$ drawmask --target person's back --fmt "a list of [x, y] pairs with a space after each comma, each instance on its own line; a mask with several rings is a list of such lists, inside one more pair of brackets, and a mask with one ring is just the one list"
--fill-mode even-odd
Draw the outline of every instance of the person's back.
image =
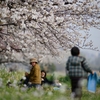
[[68, 71], [70, 79], [71, 79], [71, 84], [72, 90], [71, 88], [72, 94], [70, 95], [74, 98], [78, 98], [78, 100], [81, 100], [82, 92], [82, 86], [79, 84], [82, 79], [87, 77], [88, 76], [88, 72], [93, 74], [92, 70], [89, 68], [85, 58], [84, 57], [80, 57], [80, 55], [79, 57], [80, 51], [78, 47], [73, 47], [71, 50], [71, 55], [73, 55], [69, 57], [66, 64], [66, 71]]
[[91, 74], [91, 72], [90, 68], [89, 68], [85, 58], [81, 56], [71, 56], [68, 58], [67, 65], [66, 66], [68, 67], [66, 67], [69, 72], [69, 76], [74, 77], [87, 77], [89, 71]]

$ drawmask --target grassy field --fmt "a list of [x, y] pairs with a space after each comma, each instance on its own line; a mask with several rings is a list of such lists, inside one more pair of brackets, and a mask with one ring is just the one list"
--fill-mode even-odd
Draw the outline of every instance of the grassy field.
[[[69, 80], [68, 80], [64, 83], [65, 82], [60, 82], [62, 83], [62, 85], [60, 89], [57, 89], [52, 86], [45, 85], [44, 88], [43, 88], [36, 90], [34, 88], [30, 88], [30, 89], [26, 87], [22, 86], [18, 86], [18, 82], [22, 77], [24, 74], [24, 72], [8, 72], [8, 70], [4, 69], [0, 69], [0, 100], [71, 100], [70, 97], [71, 89]], [[98, 85], [97, 88], [96, 93], [91, 93], [87, 91], [86, 87], [83, 87], [83, 93], [82, 100], [100, 100], [100, 85]], [[7, 82], [11, 82], [12, 83], [10, 87], [6, 86]], [[62, 81], [62, 78], [58, 78], [61, 80], [59, 81]]]

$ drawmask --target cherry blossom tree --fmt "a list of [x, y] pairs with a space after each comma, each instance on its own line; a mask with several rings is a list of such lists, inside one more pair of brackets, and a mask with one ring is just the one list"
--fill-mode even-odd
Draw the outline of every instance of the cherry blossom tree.
[[[91, 27], [96, 27], [94, 28], [100, 29], [100, 0], [0, 0], [0, 61], [1, 63], [7, 61], [22, 61], [34, 56], [38, 56], [39, 58], [44, 55], [48, 55], [50, 54], [54, 56], [58, 56], [61, 50], [62, 51], [66, 51], [72, 47], [73, 46], [77, 46], [81, 48], [97, 50], [98, 49], [93, 47], [92, 41], [87, 41], [90, 36], [88, 32]], [[84, 31], [85, 35], [82, 34]]]

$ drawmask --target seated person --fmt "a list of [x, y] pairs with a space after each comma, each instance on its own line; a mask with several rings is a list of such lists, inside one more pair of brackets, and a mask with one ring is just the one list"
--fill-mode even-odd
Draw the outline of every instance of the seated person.
[[46, 84], [55, 86], [54, 87], [54, 91], [56, 89], [61, 89], [59, 88], [63, 85], [58, 81], [60, 80], [51, 81], [46, 78], [46, 71], [42, 70], [41, 73], [41, 85]]
[[36, 58], [32, 58], [31, 60], [30, 58], [30, 64], [32, 67], [30, 71], [30, 73], [25, 72], [25, 76], [26, 78], [23, 83], [24, 84], [25, 84], [29, 87], [39, 88], [41, 85], [41, 71], [40, 67], [38, 63], [38, 60]]
[[[54, 82], [47, 79], [46, 75], [46, 71], [44, 70], [42, 70], [41, 73], [41, 85], [46, 84], [53, 85], [54, 83]], [[28, 74], [29, 73], [25, 72], [25, 77], [22, 78], [19, 83], [21, 84], [19, 85], [24, 84], [26, 84], [27, 85], [29, 81], [29, 80], [28, 76], [27, 78]]]
[[54, 83], [54, 82], [47, 79], [46, 76], [46, 72], [47, 71], [43, 70], [41, 72], [41, 85], [46, 84], [53, 85]]

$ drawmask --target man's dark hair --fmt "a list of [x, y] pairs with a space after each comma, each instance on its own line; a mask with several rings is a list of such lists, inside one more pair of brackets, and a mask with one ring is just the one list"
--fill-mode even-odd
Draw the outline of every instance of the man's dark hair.
[[72, 57], [73, 56], [77, 56], [81, 53], [80, 52], [79, 48], [74, 46], [71, 50]]

